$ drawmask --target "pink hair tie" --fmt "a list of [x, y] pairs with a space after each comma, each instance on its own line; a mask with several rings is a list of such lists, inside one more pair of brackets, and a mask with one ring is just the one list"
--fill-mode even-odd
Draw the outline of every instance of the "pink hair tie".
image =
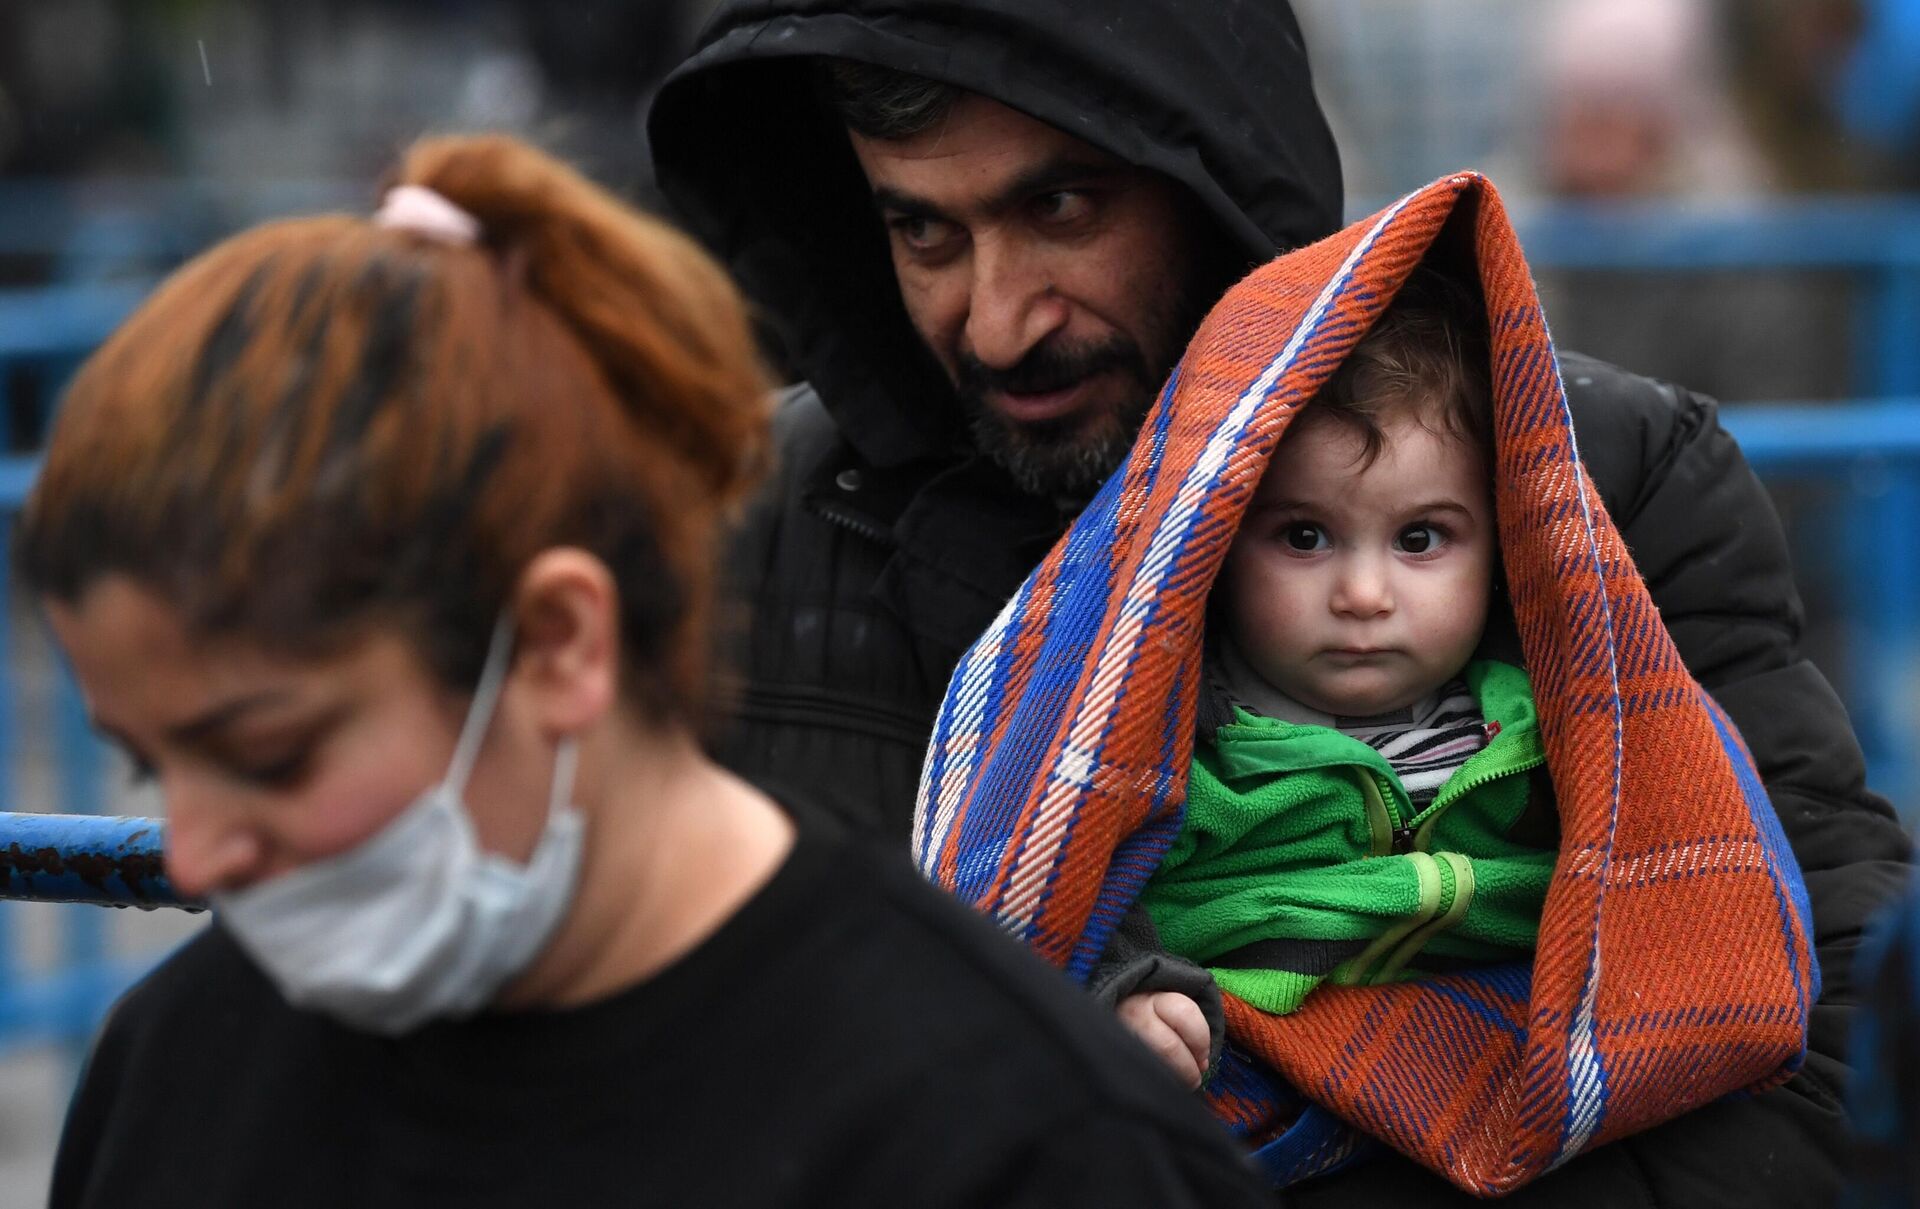
[[478, 241], [482, 226], [475, 217], [430, 188], [412, 184], [403, 184], [389, 189], [372, 220], [376, 226], [413, 232], [440, 241], [457, 244], [472, 244]]

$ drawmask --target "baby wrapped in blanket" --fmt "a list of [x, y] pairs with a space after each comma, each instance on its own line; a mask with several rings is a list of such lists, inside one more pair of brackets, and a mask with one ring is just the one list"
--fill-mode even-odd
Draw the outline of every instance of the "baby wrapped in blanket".
[[1554, 863], [1555, 818], [1531, 690], [1501, 634], [1485, 635], [1498, 572], [1490, 452], [1486, 314], [1476, 288], [1419, 268], [1294, 424], [1268, 464], [1212, 590], [1195, 751], [1181, 830], [1088, 985], [1191, 1084], [1221, 1050], [1221, 989], [1268, 1014], [1290, 1014], [1320, 981], [1367, 986], [1472, 965], [1527, 960]]
[[[921, 868], [1054, 963], [1086, 979], [1141, 901], [1168, 941], [1208, 966], [1221, 990], [1226, 1046], [1206, 1096], [1280, 1185], [1332, 1168], [1383, 1142], [1480, 1196], [1506, 1193], [1584, 1151], [1730, 1093], [1773, 1086], [1798, 1068], [1818, 979], [1800, 876], [1738, 735], [1684, 668], [1580, 462], [1550, 342], [1518, 245], [1491, 185], [1468, 173], [1439, 181], [1335, 236], [1266, 265], [1228, 293], [1197, 333], [1127, 461], [960, 664], [936, 724], [915, 824]], [[1376, 411], [1377, 448], [1324, 390], [1426, 261], [1463, 286], [1485, 321], [1486, 352], [1441, 359], [1487, 368], [1486, 438], [1448, 390]], [[1407, 615], [1413, 601], [1432, 624], [1379, 638], [1360, 620]]]

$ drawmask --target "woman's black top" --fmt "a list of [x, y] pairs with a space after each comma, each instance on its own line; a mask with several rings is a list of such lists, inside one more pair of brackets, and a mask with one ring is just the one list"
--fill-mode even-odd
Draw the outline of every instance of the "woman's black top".
[[108, 1019], [70, 1113], [53, 1177], [53, 1207], [212, 1206], [726, 1206], [1235, 1206], [1271, 1203], [1233, 1145], [1188, 1095], [1076, 988], [919, 880], [904, 860], [806, 823], [790, 857], [767, 885], [703, 945], [648, 982], [578, 1010], [488, 1014], [383, 1040], [288, 1006], [217, 922], [132, 991]]

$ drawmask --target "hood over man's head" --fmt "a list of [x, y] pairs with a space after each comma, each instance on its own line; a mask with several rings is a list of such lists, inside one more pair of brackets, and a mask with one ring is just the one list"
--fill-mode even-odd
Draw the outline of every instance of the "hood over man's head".
[[719, 9], [694, 54], [664, 85], [649, 120], [658, 177], [666, 193], [726, 260], [784, 337], [790, 364], [817, 388], [845, 436], [868, 461], [888, 466], [980, 448], [1031, 492], [1088, 492], [1124, 454], [1137, 425], [1205, 307], [1246, 267], [1335, 230], [1342, 206], [1338, 155], [1314, 97], [1299, 28], [1281, 0], [1228, 0], [1197, 7], [1168, 0], [1113, 0], [1098, 8], [1037, 0], [978, 0], [934, 6], [852, 0], [732, 0]]

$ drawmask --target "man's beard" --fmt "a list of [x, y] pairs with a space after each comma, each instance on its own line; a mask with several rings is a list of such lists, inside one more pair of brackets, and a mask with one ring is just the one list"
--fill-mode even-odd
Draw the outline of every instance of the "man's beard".
[[[1136, 342], [1121, 334], [1104, 342], [1083, 345], [1041, 344], [1009, 370], [996, 370], [962, 352], [956, 366], [956, 387], [975, 447], [1009, 474], [1023, 491], [1036, 495], [1086, 498], [1123, 462], [1156, 395], [1156, 376]], [[1101, 406], [1055, 420], [1034, 422], [1014, 421], [993, 410], [986, 401], [989, 393], [1043, 393], [1063, 389], [1107, 371], [1117, 371], [1126, 380], [1127, 392], [1117, 406]]]
[[[1095, 343], [1043, 342], [1012, 368], [996, 371], [962, 350], [957, 356], [954, 383], [975, 448], [1008, 473], [1025, 493], [1084, 503], [1128, 457], [1137, 434], [1185, 345], [1226, 285], [1203, 267], [1195, 271], [1148, 316], [1140, 336], [1155, 348], [1151, 358], [1138, 339], [1121, 332]], [[1125, 379], [1126, 392], [1118, 402], [1052, 421], [1022, 423], [994, 412], [985, 400], [991, 392], [1040, 393], [1067, 387], [1110, 370]]]

